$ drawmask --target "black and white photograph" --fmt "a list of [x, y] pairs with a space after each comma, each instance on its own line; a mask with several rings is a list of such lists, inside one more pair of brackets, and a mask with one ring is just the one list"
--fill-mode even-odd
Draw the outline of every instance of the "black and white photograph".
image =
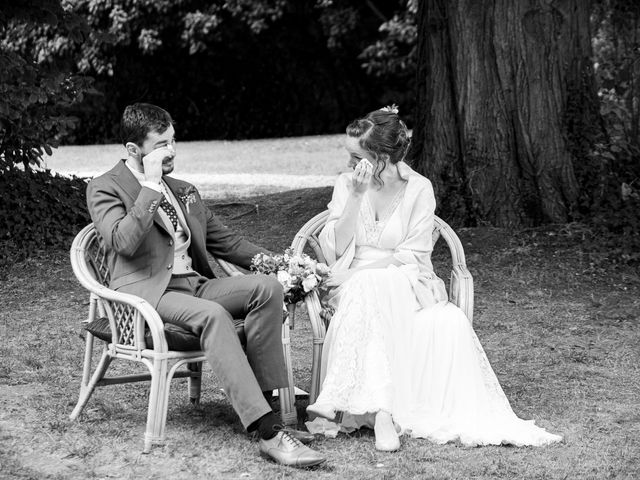
[[2, 0], [0, 10], [0, 480], [236, 479], [635, 480], [640, 478], [640, 0]]

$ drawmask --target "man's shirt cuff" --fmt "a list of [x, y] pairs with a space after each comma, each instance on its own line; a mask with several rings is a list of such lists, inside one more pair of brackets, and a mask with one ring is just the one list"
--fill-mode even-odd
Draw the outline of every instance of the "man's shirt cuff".
[[161, 184], [148, 181], [143, 181], [139, 184], [143, 187], [147, 187], [151, 189], [160, 193], [162, 193], [162, 189]]

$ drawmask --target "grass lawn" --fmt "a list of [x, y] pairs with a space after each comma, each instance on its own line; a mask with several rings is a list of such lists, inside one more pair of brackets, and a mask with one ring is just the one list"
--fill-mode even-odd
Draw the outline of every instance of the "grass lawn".
[[[146, 383], [98, 388], [79, 422], [68, 421], [79, 390], [83, 350], [80, 322], [86, 316], [88, 297], [73, 276], [66, 251], [57, 251], [0, 269], [0, 447], [0, 478], [43, 479], [161, 478], [182, 479], [342, 478], [491, 479], [640, 479], [640, 317], [640, 278], [638, 271], [594, 260], [581, 250], [579, 232], [566, 227], [510, 231], [492, 228], [458, 229], [475, 283], [475, 328], [515, 413], [564, 436], [564, 442], [545, 448], [486, 447], [469, 448], [454, 444], [435, 445], [424, 440], [404, 439], [400, 453], [376, 452], [371, 431], [317, 440], [315, 446], [330, 458], [326, 464], [308, 471], [279, 466], [259, 458], [257, 442], [247, 437], [209, 369], [204, 372], [202, 405], [190, 406], [184, 379], [173, 381], [167, 424], [167, 445], [154, 448], [149, 455], [141, 454], [146, 419], [147, 389]], [[277, 251], [285, 248], [304, 221], [325, 208], [331, 189], [324, 186], [229, 200], [210, 199], [210, 206], [228, 224], [251, 239]], [[311, 333], [304, 310], [300, 308], [292, 336], [294, 370], [298, 386], [307, 390], [310, 378]], [[445, 252], [438, 248], [433, 260], [441, 277], [448, 278]], [[299, 419], [302, 423], [307, 399], [298, 398]]]
[[[324, 135], [289, 138], [235, 141], [208, 141], [178, 142], [177, 149], [176, 175], [197, 185], [203, 196], [209, 198], [242, 197], [259, 193], [271, 193], [300, 188], [332, 186], [337, 174], [345, 170], [348, 157], [343, 145], [344, 135]], [[83, 177], [92, 177], [108, 170], [123, 156], [124, 148], [121, 144], [87, 146], [63, 146], [55, 149], [52, 156], [45, 158], [46, 167], [62, 174], [72, 174]]]

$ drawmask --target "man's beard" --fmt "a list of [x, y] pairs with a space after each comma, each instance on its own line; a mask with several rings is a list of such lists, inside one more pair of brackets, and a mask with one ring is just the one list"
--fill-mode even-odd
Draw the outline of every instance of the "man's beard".
[[171, 173], [174, 169], [174, 161], [172, 160], [168, 161], [170, 162], [164, 163], [163, 161], [162, 169], [163, 175], [165, 175]]

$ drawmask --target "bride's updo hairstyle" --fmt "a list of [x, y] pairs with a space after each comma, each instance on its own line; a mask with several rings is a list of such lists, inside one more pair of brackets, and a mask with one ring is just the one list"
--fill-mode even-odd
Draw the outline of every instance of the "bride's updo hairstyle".
[[398, 106], [394, 105], [370, 112], [365, 117], [355, 120], [346, 127], [347, 136], [358, 138], [360, 147], [369, 153], [376, 162], [373, 178], [380, 186], [384, 183], [379, 175], [384, 168], [386, 158], [392, 164], [396, 164], [405, 158], [411, 141], [405, 123], [398, 117]]

